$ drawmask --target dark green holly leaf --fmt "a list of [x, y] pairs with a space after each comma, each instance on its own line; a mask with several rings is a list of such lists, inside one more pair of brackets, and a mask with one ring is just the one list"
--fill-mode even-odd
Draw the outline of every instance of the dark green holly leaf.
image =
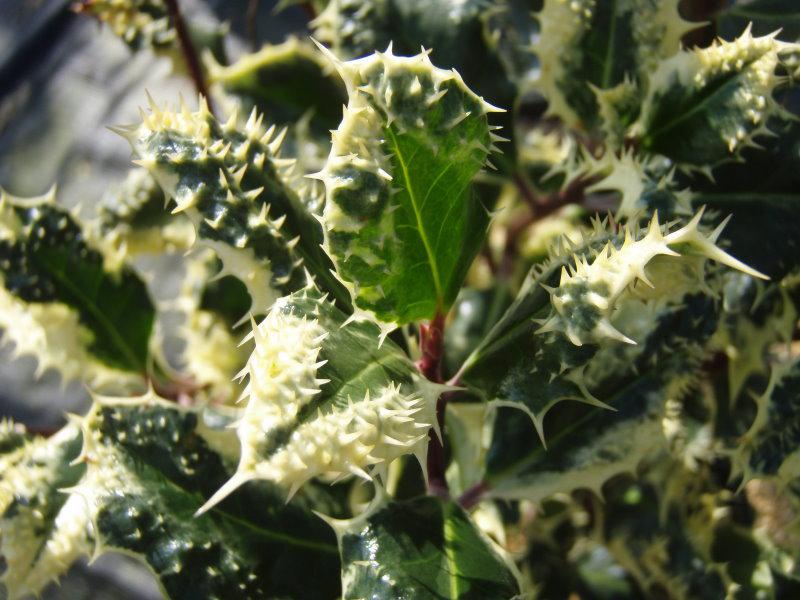
[[375, 502], [367, 513], [350, 521], [334, 522], [339, 540], [342, 562], [343, 599], [348, 600], [367, 598], [375, 600], [405, 598], [423, 600], [508, 600], [520, 593], [518, 582], [508, 565], [457, 504], [432, 497], [423, 497], [403, 502]]
[[40, 362], [40, 371], [53, 366], [67, 378], [81, 377], [92, 385], [118, 384], [138, 378], [147, 371], [154, 315], [154, 308], [144, 284], [124, 261], [124, 254], [116, 253], [81, 227], [70, 213], [57, 205], [53, 194], [35, 198], [21, 199], [3, 193], [0, 199], [0, 277], [5, 285], [0, 292], [3, 306], [0, 317], [7, 338], [16, 343], [17, 354], [33, 354]]
[[87, 467], [86, 475], [73, 492], [73, 496], [83, 498], [97, 538], [97, 552], [122, 551], [139, 557], [152, 569], [167, 596], [174, 599], [219, 598], [276, 598], [321, 599], [339, 597], [339, 566], [333, 534], [324, 522], [312, 514], [301, 498], [287, 504], [279, 490], [262, 484], [248, 484], [200, 517], [194, 516], [204, 501], [231, 475], [222, 457], [207, 444], [198, 414], [150, 395], [129, 399], [98, 398], [83, 423], [85, 444], [81, 456]]

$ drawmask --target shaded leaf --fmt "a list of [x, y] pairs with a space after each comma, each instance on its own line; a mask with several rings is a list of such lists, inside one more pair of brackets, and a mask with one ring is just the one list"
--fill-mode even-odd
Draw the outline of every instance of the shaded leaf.
[[308, 43], [292, 37], [277, 45], [267, 44], [257, 52], [246, 54], [229, 66], [222, 66], [212, 60], [208, 61], [209, 81], [220, 86], [226, 93], [234, 95], [243, 101], [243, 108], [249, 110], [254, 107], [261, 113], [268, 115], [273, 122], [288, 123], [296, 121], [308, 111], [312, 111], [311, 120], [318, 129], [325, 130], [335, 128], [341, 117], [341, 106], [347, 101], [344, 87], [318, 52]]
[[335, 522], [342, 559], [343, 596], [345, 600], [363, 598], [382, 599], [413, 598], [418, 599], [507, 600], [519, 594], [518, 583], [509, 567], [471, 521], [468, 515], [455, 503], [431, 497], [424, 497], [402, 502], [376, 504], [368, 513], [349, 522]]
[[202, 516], [193, 516], [203, 502], [230, 475], [221, 457], [205, 443], [196, 414], [150, 395], [131, 399], [98, 398], [83, 423], [85, 443], [82, 456], [87, 466], [86, 475], [72, 494], [85, 500], [97, 539], [96, 553], [114, 549], [135, 555], [147, 563], [158, 578], [161, 587], [169, 598], [268, 598], [287, 596], [294, 598], [336, 598], [339, 592], [338, 565], [332, 532], [298, 500], [287, 505], [277, 490], [263, 485], [248, 485]]
[[747, 27], [751, 24], [755, 35], [766, 35], [780, 30], [779, 38], [786, 41], [795, 42], [800, 38], [800, 11], [793, 0], [753, 0], [746, 2], [738, 0], [721, 11], [716, 18], [717, 28], [721, 36], [730, 39], [737, 37]]
[[742, 149], [752, 144], [755, 137], [769, 132], [766, 126], [770, 118], [781, 114], [772, 92], [780, 82], [776, 70], [794, 46], [777, 40], [773, 36], [755, 37], [747, 30], [733, 42], [718, 41], [711, 47], [682, 52], [660, 64], [652, 77], [652, 84], [642, 108], [642, 115], [632, 130], [641, 137], [642, 146], [645, 150], [662, 154], [679, 163], [700, 168], [713, 166], [723, 161], [735, 158]]

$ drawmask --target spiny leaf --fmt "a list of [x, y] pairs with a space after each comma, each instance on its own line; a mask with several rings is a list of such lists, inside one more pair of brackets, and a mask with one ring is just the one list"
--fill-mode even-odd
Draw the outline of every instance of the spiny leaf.
[[382, 473], [393, 459], [406, 454], [415, 454], [423, 465], [427, 449], [428, 431], [435, 421], [434, 404], [441, 387], [419, 379], [414, 366], [394, 344], [387, 340], [380, 344], [378, 325], [367, 321], [349, 322], [344, 314], [314, 290], [305, 290], [279, 300], [261, 323], [253, 326], [252, 337], [256, 346], [242, 375], [250, 378], [245, 393], [247, 405], [237, 426], [242, 452], [237, 472], [205, 506], [204, 511], [250, 479], [267, 479], [289, 488], [289, 497], [311, 477], [324, 476], [333, 479], [354, 475], [369, 479], [373, 478], [365, 469], [375, 466]]
[[[668, 403], [682, 400], [693, 385], [708, 341], [716, 327], [716, 316], [710, 299], [698, 294], [666, 307], [649, 319], [648, 335], [639, 347], [616, 346], [634, 354], [617, 357], [604, 347], [583, 349], [589, 356], [580, 363], [579, 377], [606, 406], [560, 402], [552, 405], [553, 398], [537, 387], [548, 383], [546, 376], [537, 378], [535, 369], [527, 378], [525, 366], [531, 364], [530, 358], [516, 360], [504, 369], [499, 383], [507, 406], [525, 409], [546, 433], [546, 450], [532, 434], [530, 420], [517, 410], [501, 412], [498, 416], [488, 461], [487, 482], [497, 496], [541, 500], [556, 492], [583, 487], [598, 491], [607, 479], [620, 473], [632, 471], [642, 459], [665, 450], [668, 445], [664, 424]], [[552, 380], [569, 375], [574, 371], [568, 367], [561, 374], [556, 367]], [[548, 366], [540, 355], [534, 363], [542, 371]], [[526, 356], [524, 345], [520, 356]], [[547, 422], [542, 418], [549, 411]]]
[[151, 112], [138, 127], [120, 129], [120, 133], [128, 139], [140, 161], [158, 180], [168, 197], [175, 199], [177, 206], [173, 212], [185, 212], [196, 228], [199, 244], [213, 248], [223, 261], [223, 274], [232, 274], [246, 285], [252, 299], [252, 313], [261, 314], [282, 294], [298, 289], [306, 283], [302, 265], [334, 292], [344, 292], [330, 276], [330, 262], [319, 247], [322, 240], [319, 225], [284, 179], [295, 164], [293, 160], [281, 158], [279, 154], [285, 131], [275, 134], [275, 128], [264, 129], [261, 117], [253, 110], [243, 130], [239, 132], [236, 113], [223, 125], [217, 122], [202, 101], [199, 110], [191, 113], [184, 105], [178, 113], [151, 103]]
[[[551, 299], [554, 309], [552, 316], [544, 323], [539, 332], [559, 331], [564, 333], [573, 344], [596, 343], [609, 338], [632, 344], [636, 342], [617, 330], [609, 320], [622, 293], [636, 280], [640, 280], [647, 286], [657, 289], [658, 281], [652, 282], [645, 267], [658, 255], [681, 257], [673, 248], [686, 248], [689, 252], [721, 263], [755, 277], [767, 279], [764, 275], [748, 267], [714, 245], [721, 228], [706, 237], [698, 228], [702, 214], [702, 209], [687, 225], [670, 233], [663, 230], [655, 214], [645, 235], [639, 238], [626, 226], [624, 243], [618, 248], [609, 243], [590, 264], [586, 258], [575, 257], [575, 266], [568, 270], [563, 268], [559, 286], [551, 291]], [[700, 265], [698, 288], [703, 285], [702, 265]]]
[[[666, 485], [643, 482], [626, 482], [612, 486], [607, 497], [602, 535], [606, 546], [617, 560], [635, 577], [646, 593], [655, 593], [659, 590], [669, 590], [670, 597], [679, 600], [731, 597], [736, 588], [722, 565], [714, 564], [711, 558], [710, 546], [715, 520], [707, 499], [712, 495], [697, 482], [704, 479], [697, 474], [688, 472], [679, 473], [673, 472], [666, 475]], [[665, 492], [664, 487], [676, 487], [676, 495], [672, 496]]]
[[642, 157], [631, 151], [618, 154], [612, 151], [607, 151], [598, 159], [586, 152], [577, 171], [580, 177], [600, 179], [585, 189], [587, 193], [612, 190], [618, 193], [620, 198], [614, 220], [621, 221], [635, 220], [657, 213], [664, 221], [669, 221], [679, 216], [691, 216], [691, 193], [687, 190], [680, 190], [674, 180], [674, 171], [666, 171], [653, 161]]
[[145, 169], [135, 168], [130, 171], [121, 185], [104, 198], [98, 209], [97, 229], [96, 239], [105, 238], [105, 242], [113, 247], [115, 251], [128, 256], [185, 250], [192, 245], [194, 235], [192, 225], [187, 219], [175, 218], [164, 210], [167, 200], [157, 182]]
[[[570, 126], [593, 128], [600, 124], [600, 108], [597, 97], [625, 86], [632, 87], [635, 99], [646, 90], [650, 73], [658, 62], [679, 50], [681, 36], [694, 26], [680, 19], [677, 0], [546, 0], [542, 10], [537, 14], [541, 32], [534, 50], [538, 55], [541, 71], [537, 86], [549, 101], [549, 113], [559, 117]], [[638, 107], [634, 101], [634, 118]]]
[[800, 12], [796, 3], [792, 0], [751, 0], [747, 2], [738, 1], [727, 6], [716, 16], [717, 28], [721, 36], [727, 39], [732, 39], [739, 35], [747, 26], [752, 24], [753, 32], [757, 35], [766, 35], [780, 30], [779, 38], [789, 42], [797, 41], [800, 36]]
[[[170, 58], [178, 70], [186, 70], [185, 55], [181, 49], [176, 28], [172, 20], [167, 2], [163, 0], [77, 0], [72, 6], [73, 11], [94, 17], [109, 27], [112, 33], [121, 39], [134, 52], [149, 49], [160, 55]], [[186, 22], [187, 32], [194, 46], [212, 52], [220, 61], [225, 57], [224, 38], [228, 31], [228, 25], [199, 26], [195, 23]]]
[[519, 585], [509, 566], [476, 527], [465, 512], [455, 503], [431, 497], [424, 497], [402, 502], [386, 502], [385, 496], [379, 495], [365, 514], [350, 521], [331, 522], [337, 533], [342, 560], [343, 599], [352, 600], [368, 597], [375, 600], [393, 600], [397, 598], [413, 598], [423, 600], [510, 599], [520, 592]]
[[576, 247], [568, 238], [559, 238], [551, 249], [551, 258], [543, 264], [535, 266], [531, 269], [522, 284], [515, 300], [465, 361], [462, 370], [462, 375], [479, 368], [495, 359], [504, 360], [502, 356], [509, 346], [517, 343], [521, 337], [530, 336], [536, 330], [532, 319], [545, 317], [551, 304], [548, 289], [558, 283], [558, 275], [570, 262], [574, 253], [588, 256], [596, 254], [614, 235], [608, 228], [608, 222], [595, 220], [591, 230], [583, 233], [583, 243]]
[[796, 303], [798, 283], [791, 277], [773, 284], [764, 284], [742, 274], [731, 274], [726, 280], [723, 290], [723, 316], [714, 344], [728, 356], [728, 394], [732, 406], [750, 377], [760, 375], [767, 376], [769, 372], [769, 351], [777, 344], [790, 344], [798, 318]]
[[800, 453], [798, 449], [800, 442], [800, 361], [795, 361], [789, 364], [774, 367], [767, 390], [756, 399], [757, 411], [755, 419], [736, 447], [734, 458], [735, 464], [743, 473], [745, 482], [755, 477], [772, 477], [787, 483], [800, 476]]
[[229, 276], [219, 278], [215, 276], [219, 262], [214, 252], [208, 251], [198, 253], [186, 262], [186, 268], [179, 295], [172, 303], [184, 318], [179, 334], [184, 343], [181, 359], [182, 367], [192, 379], [193, 383], [202, 389], [201, 394], [217, 403], [233, 404], [242, 392], [242, 386], [235, 380], [236, 374], [243, 368], [252, 349], [252, 344], [240, 343], [242, 334], [234, 329], [242, 315], [247, 313], [250, 303], [250, 297], [244, 284], [237, 278]]
[[318, 129], [330, 129], [335, 127], [341, 117], [340, 106], [346, 102], [346, 95], [342, 84], [327, 64], [309, 42], [291, 37], [279, 45], [267, 44], [257, 52], [246, 54], [229, 66], [221, 66], [210, 56], [206, 57], [210, 83], [217, 85], [227, 93], [238, 97], [248, 111], [254, 107], [261, 113], [268, 115], [274, 123], [294, 123], [308, 111], [312, 111], [311, 120]]
[[766, 126], [769, 118], [782, 114], [772, 95], [781, 80], [776, 71], [789, 51], [797, 46], [776, 40], [774, 36], [753, 37], [748, 29], [736, 40], [731, 42], [719, 41], [707, 48], [684, 51], [661, 63], [653, 75], [648, 95], [644, 102], [640, 119], [631, 130], [639, 136], [644, 150], [661, 154], [682, 165], [698, 168], [706, 168], [736, 157], [743, 148], [754, 144], [754, 138], [769, 132]]
[[339, 592], [338, 564], [331, 532], [298, 501], [288, 504], [270, 488], [263, 485], [245, 487], [200, 518], [193, 516], [201, 504], [229, 475], [222, 458], [205, 443], [197, 412], [182, 409], [151, 394], [131, 399], [98, 398], [83, 423], [84, 447], [80, 458], [86, 463], [86, 475], [72, 491], [73, 497], [83, 500], [96, 537], [95, 556], [105, 551], [122, 551], [139, 557], [152, 569], [166, 595], [171, 598], [335, 598]]
[[133, 50], [148, 48], [162, 49], [171, 47], [176, 42], [176, 32], [170, 21], [167, 5], [163, 0], [81, 0], [75, 4], [74, 10], [93, 16], [110, 27], [111, 31], [120, 38]]
[[483, 238], [488, 217], [469, 184], [485, 162], [492, 139], [486, 115], [492, 108], [466, 88], [457, 73], [434, 68], [425, 53], [412, 57], [395, 57], [390, 50], [346, 63], [331, 57], [348, 86], [349, 102], [339, 129], [333, 133], [333, 145], [325, 168], [317, 176], [326, 183], [327, 197], [323, 218], [326, 247], [336, 263], [337, 272], [351, 291], [357, 308], [374, 313], [381, 320], [394, 325], [432, 317], [452, 304], [468, 267]]
[[81, 228], [70, 213], [56, 205], [54, 194], [25, 199], [13, 197], [3, 192], [0, 198], [0, 278], [4, 285], [0, 292], [0, 324], [5, 328], [5, 337], [16, 344], [17, 354], [33, 354], [39, 361], [39, 369], [57, 368], [67, 380], [81, 375], [91, 385], [116, 384], [123, 387], [137, 379], [147, 370], [154, 309], [143, 282], [124, 262], [124, 257], [99, 246]]
[[500, 32], [491, 28], [488, 18], [498, 3], [481, 0], [439, 0], [432, 2], [421, 0], [330, 0], [326, 7], [312, 23], [315, 37], [330, 47], [334, 54], [344, 59], [362, 58], [393, 44], [395, 51], [403, 55], [415, 53], [422, 47], [430, 49], [432, 61], [439, 67], [457, 70], [468, 86], [498, 106], [511, 106], [515, 97], [515, 90], [494, 43]]
[[84, 465], [73, 465], [72, 461], [78, 456], [81, 445], [80, 429], [75, 423], [71, 423], [48, 439], [41, 437], [26, 439], [19, 431], [4, 427], [3, 439], [7, 442], [12, 436], [16, 441], [12, 447], [5, 447], [0, 459], [0, 547], [0, 554], [5, 558], [6, 568], [0, 580], [10, 599], [39, 594], [48, 583], [64, 574], [76, 558], [91, 553], [90, 523], [82, 500], [61, 492], [62, 488], [75, 485], [85, 472]]

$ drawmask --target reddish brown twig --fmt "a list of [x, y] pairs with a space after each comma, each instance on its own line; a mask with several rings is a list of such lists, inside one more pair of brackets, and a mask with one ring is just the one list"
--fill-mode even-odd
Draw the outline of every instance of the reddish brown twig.
[[[443, 312], [437, 312], [436, 316], [427, 324], [421, 324], [419, 328], [419, 339], [421, 356], [416, 364], [421, 374], [431, 381], [438, 383], [442, 382], [441, 367], [444, 349], [444, 338], [445, 318]], [[435, 496], [448, 497], [448, 488], [445, 476], [445, 454], [442, 442], [433, 428], [429, 433], [429, 441], [427, 461], [427, 468], [429, 492]], [[442, 394], [437, 400], [436, 407], [436, 415], [439, 432], [443, 435], [445, 421], [446, 395]]]
[[179, 43], [189, 75], [194, 83], [197, 92], [206, 99], [209, 110], [214, 114], [214, 108], [213, 103], [208, 91], [202, 66], [198, 55], [187, 29], [181, 12], [178, 4], [178, 0], [164, 0], [177, 35]]

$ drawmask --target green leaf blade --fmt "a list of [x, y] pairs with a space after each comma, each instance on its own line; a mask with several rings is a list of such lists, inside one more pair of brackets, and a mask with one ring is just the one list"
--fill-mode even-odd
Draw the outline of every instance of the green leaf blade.
[[486, 211], [472, 192], [470, 183], [486, 159], [492, 139], [485, 113], [492, 109], [465, 87], [456, 73], [435, 68], [424, 54], [416, 57], [397, 57], [388, 52], [345, 63], [335, 62], [348, 85], [350, 99], [343, 121], [333, 136], [333, 146], [326, 165], [318, 177], [325, 182], [328, 200], [323, 217], [326, 246], [336, 265], [339, 276], [350, 289], [357, 307], [388, 323], [400, 324], [433, 317], [437, 311], [446, 311], [453, 302], [468, 267], [482, 241], [488, 221]]
[[[149, 565], [168, 598], [205, 598], [252, 597], [335, 598], [339, 592], [338, 566], [333, 535], [300, 499], [288, 505], [273, 487], [251, 484], [237, 491], [214, 509], [196, 518], [195, 514], [205, 499], [230, 476], [224, 460], [205, 441], [198, 413], [182, 409], [150, 395], [134, 399], [100, 398], [84, 421], [84, 456], [88, 473], [73, 493], [85, 499], [98, 539], [97, 552], [113, 550], [135, 554]], [[308, 576], [315, 576], [315, 586], [308, 585]]]
[[[145, 284], [125, 262], [124, 256], [103, 245], [104, 241], [93, 239], [91, 232], [84, 230], [66, 210], [57, 206], [52, 195], [28, 199], [14, 198], [4, 193], [0, 203], [6, 233], [0, 240], [0, 276], [4, 283], [5, 324], [8, 336], [16, 342], [18, 353], [34, 353], [39, 358], [41, 368], [56, 367], [68, 378], [80, 375], [90, 382], [113, 378], [113, 372], [139, 376], [147, 371], [155, 312]], [[17, 333], [9, 317], [17, 311], [24, 312], [42, 328], [41, 337], [71, 348], [60, 364], [55, 356], [60, 350], [45, 343], [43, 347], [36, 347], [37, 336], [26, 338], [22, 331]]]
[[344, 600], [368, 597], [376, 599], [417, 598], [422, 600], [462, 599], [508, 600], [519, 593], [518, 583], [508, 566], [458, 505], [429, 496], [413, 500], [388, 504], [348, 523], [333, 523], [339, 536], [343, 568]]

